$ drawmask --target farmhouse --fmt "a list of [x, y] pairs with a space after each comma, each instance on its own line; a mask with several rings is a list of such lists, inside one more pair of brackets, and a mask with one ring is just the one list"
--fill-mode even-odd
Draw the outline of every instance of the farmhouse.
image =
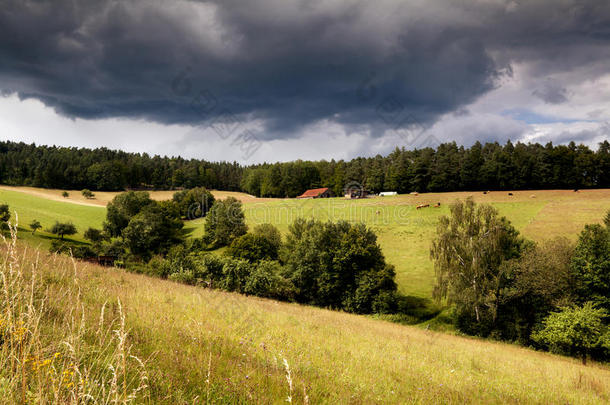
[[332, 193], [330, 189], [328, 188], [318, 188], [316, 189], [311, 189], [306, 191], [301, 195], [296, 198], [327, 198], [332, 197]]

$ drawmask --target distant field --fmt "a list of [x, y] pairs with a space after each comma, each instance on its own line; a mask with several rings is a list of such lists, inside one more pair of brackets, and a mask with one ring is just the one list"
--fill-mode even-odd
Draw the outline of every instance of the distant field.
[[[58, 201], [97, 206], [106, 206], [108, 202], [112, 200], [120, 192], [94, 192], [95, 196], [93, 199], [87, 199], [82, 196], [81, 190], [72, 190], [46, 189], [31, 187], [19, 187], [0, 185], [0, 190], [13, 191], [17, 191], [29, 194], [35, 196]], [[218, 199], [223, 199], [229, 196], [233, 196], [243, 202], [258, 201], [263, 201], [266, 199], [260, 199], [245, 193], [238, 192], [211, 190], [212, 194]], [[159, 201], [171, 199], [176, 190], [171, 191], [148, 191], [152, 199]], [[68, 191], [69, 197], [63, 197], [62, 194], [64, 191]]]
[[[396, 266], [398, 284], [401, 291], [407, 294], [422, 297], [430, 297], [434, 279], [433, 268], [429, 256], [430, 243], [434, 235], [439, 216], [449, 214], [448, 205], [457, 199], [463, 199], [472, 196], [476, 202], [492, 204], [505, 216], [528, 238], [539, 241], [557, 236], [564, 236], [575, 240], [584, 224], [601, 222], [605, 213], [610, 207], [610, 190], [584, 190], [577, 193], [563, 190], [542, 191], [515, 191], [511, 197], [505, 192], [494, 192], [487, 194], [479, 192], [431, 193], [372, 198], [361, 200], [346, 200], [342, 198], [308, 200], [280, 199], [244, 203], [247, 222], [251, 225], [268, 222], [278, 226], [282, 231], [286, 231], [290, 223], [298, 217], [364, 222], [376, 231], [379, 242], [388, 261]], [[203, 219], [198, 219], [188, 224], [193, 236], [200, 236], [204, 233]], [[433, 204], [441, 202], [441, 208], [415, 209], [418, 204]]]
[[[480, 192], [432, 193], [373, 198], [362, 200], [347, 200], [340, 198], [309, 200], [287, 199], [260, 199], [243, 193], [212, 191], [217, 198], [235, 197], [243, 201], [248, 225], [253, 225], [268, 222], [278, 226], [284, 233], [295, 218], [299, 217], [363, 222], [373, 228], [379, 237], [379, 242], [388, 261], [396, 266], [399, 289], [406, 294], [426, 298], [430, 296], [434, 278], [432, 264], [429, 258], [429, 249], [439, 216], [448, 213], [448, 203], [471, 196], [478, 202], [490, 203], [504, 215], [528, 238], [538, 241], [557, 236], [565, 236], [574, 240], [585, 224], [600, 222], [610, 206], [610, 190], [583, 190], [577, 193], [564, 190], [547, 190], [543, 191], [515, 191], [511, 197], [505, 192], [492, 192], [486, 195]], [[80, 240], [83, 231], [89, 226], [100, 227], [105, 214], [103, 206], [118, 193], [98, 192], [95, 200], [85, 200], [78, 191], [72, 191], [67, 199], [61, 198], [61, 190], [47, 190], [21, 187], [17, 188], [0, 186], [0, 202], [6, 202], [19, 213], [21, 227], [27, 229], [27, 224], [36, 217], [46, 229], [57, 219], [73, 221], [80, 231], [75, 240]], [[199, 237], [204, 233], [203, 218], [186, 223], [185, 227], [192, 237]], [[21, 232], [22, 237], [46, 247], [51, 243], [48, 238], [33, 236], [28, 232]], [[159, 200], [172, 198], [173, 191], [151, 192], [152, 197]], [[428, 208], [417, 210], [416, 205], [426, 203], [432, 204], [441, 202], [441, 208]]]
[[[11, 215], [11, 221], [15, 221], [17, 212], [19, 231], [19, 237], [30, 242], [35, 246], [48, 249], [54, 236], [45, 231], [57, 221], [64, 222], [72, 222], [78, 230], [78, 234], [65, 238], [66, 240], [83, 241], [83, 233], [89, 227], [101, 228], [105, 215], [105, 207], [69, 203], [45, 198], [33, 194], [3, 189], [0, 189], [0, 202], [9, 204]], [[37, 231], [33, 236], [28, 226], [34, 219], [38, 220], [43, 228]]]

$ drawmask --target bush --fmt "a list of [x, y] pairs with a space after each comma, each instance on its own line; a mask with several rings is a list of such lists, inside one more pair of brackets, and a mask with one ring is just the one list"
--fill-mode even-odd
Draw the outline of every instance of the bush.
[[232, 291], [242, 293], [244, 292], [247, 279], [250, 275], [252, 264], [244, 260], [227, 258], [222, 269], [222, 279], [220, 282], [220, 288], [227, 291]]
[[587, 302], [581, 307], [564, 307], [558, 312], [553, 313], [546, 318], [543, 323], [543, 328], [532, 335], [533, 340], [546, 345], [554, 352], [582, 357], [582, 364], [586, 364], [587, 356], [593, 349], [602, 346], [610, 350], [610, 333], [604, 321], [608, 314], [603, 308], [595, 308], [592, 302]]
[[[276, 237], [272, 233], [268, 234], [254, 233], [248, 233], [239, 237], [232, 242], [227, 250], [227, 254], [235, 258], [239, 258], [255, 263], [261, 260], [277, 260], [279, 252], [280, 244], [277, 243]], [[274, 227], [273, 227], [276, 231], [278, 230]]]
[[245, 294], [255, 295], [261, 297], [272, 298], [282, 300], [291, 300], [294, 295], [293, 289], [289, 281], [285, 279], [282, 275], [283, 268], [279, 262], [263, 260], [258, 263], [253, 269], [247, 278], [244, 289]]
[[173, 273], [167, 278], [170, 280], [181, 283], [185, 284], [194, 285], [195, 283], [195, 279], [194, 275], [192, 271], [181, 271], [179, 272]]
[[101, 230], [90, 227], [85, 231], [84, 236], [84, 238], [92, 242], [93, 243], [98, 243], [108, 239], [108, 238]]
[[67, 254], [79, 259], [84, 259], [93, 257], [97, 257], [96, 252], [92, 250], [89, 246], [77, 244], [73, 242], [69, 241], [59, 240], [56, 239], [51, 242], [50, 252], [54, 253], [63, 254]]
[[161, 278], [167, 278], [171, 273], [171, 267], [166, 259], [160, 256], [154, 256], [148, 263], [147, 268], [145, 272], [148, 275]]

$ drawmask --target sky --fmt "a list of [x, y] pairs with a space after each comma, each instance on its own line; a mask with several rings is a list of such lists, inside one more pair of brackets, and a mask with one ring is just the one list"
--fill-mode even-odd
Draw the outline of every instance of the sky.
[[480, 142], [582, 143], [596, 149], [599, 142], [610, 139], [610, 2], [603, 0], [447, 0], [373, 1], [221, 0], [0, 0], [0, 139], [50, 145], [111, 148], [153, 154], [252, 163], [301, 159], [344, 159], [390, 153], [395, 147], [420, 148], [453, 141], [465, 147]]

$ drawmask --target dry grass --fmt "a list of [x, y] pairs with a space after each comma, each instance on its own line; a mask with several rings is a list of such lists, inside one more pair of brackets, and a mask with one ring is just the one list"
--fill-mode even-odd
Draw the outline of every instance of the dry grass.
[[[567, 403], [598, 404], [610, 401], [610, 369], [600, 365], [583, 366], [576, 360], [536, 352], [516, 346], [441, 334], [355, 315], [192, 287], [103, 267], [73, 262], [70, 258], [35, 252], [10, 240], [2, 250], [2, 294], [0, 310], [3, 321], [0, 366], [0, 397], [6, 403], [18, 403], [24, 399], [30, 403], [85, 403], [89, 395], [99, 403], [144, 402], [174, 404], [213, 403], [300, 403], [357, 404], [382, 403]], [[147, 359], [145, 369], [136, 358]]]
[[1, 249], [0, 278], [0, 403], [45, 403], [68, 404], [92, 403], [107, 404], [127, 404], [143, 398], [147, 390], [147, 379], [143, 363], [130, 353], [124, 315], [119, 301], [115, 319], [105, 319], [105, 304], [101, 308], [98, 322], [91, 322], [90, 314], [83, 301], [77, 279], [73, 274], [77, 269], [76, 264], [34, 252], [17, 246], [15, 230], [11, 229], [11, 236]]
[[596, 404], [610, 402], [610, 369], [600, 365], [583, 366], [576, 360], [529, 350], [517, 346], [442, 334], [359, 316], [192, 287], [91, 265], [77, 265], [76, 279], [89, 310], [97, 312], [109, 297], [119, 297], [125, 308], [127, 329], [131, 330], [133, 349], [141, 358], [151, 358], [147, 363], [152, 403], [285, 403], [289, 397], [292, 403], [349, 403], [358, 404], [381, 403], [549, 403]]

